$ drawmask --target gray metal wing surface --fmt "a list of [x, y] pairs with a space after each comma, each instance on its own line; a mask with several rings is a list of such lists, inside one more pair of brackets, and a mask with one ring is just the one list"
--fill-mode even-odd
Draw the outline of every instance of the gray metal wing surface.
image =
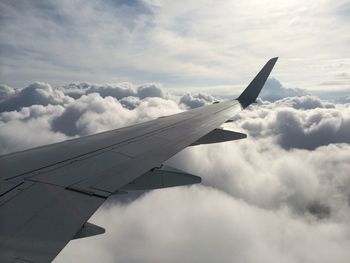
[[215, 130], [221, 125], [244, 108], [255, 101], [277, 59], [273, 57], [263, 68], [237, 100], [221, 102], [132, 126], [71, 140], [6, 155], [0, 157], [0, 262], [51, 262], [70, 240], [102, 233], [104, 229], [86, 222], [107, 198], [122, 191], [133, 189], [143, 189], [173, 186], [200, 182], [199, 178], [174, 169], [167, 170], [161, 167], [163, 162], [190, 145], [216, 142], [216, 137], [220, 141], [239, 139], [246, 136], [239, 133], [226, 134], [229, 132]]

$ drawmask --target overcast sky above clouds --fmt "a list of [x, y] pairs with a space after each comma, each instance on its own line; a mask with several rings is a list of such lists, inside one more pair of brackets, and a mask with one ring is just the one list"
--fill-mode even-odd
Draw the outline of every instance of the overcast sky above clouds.
[[231, 98], [238, 94], [270, 57], [281, 56], [256, 104], [233, 118], [234, 123], [224, 124], [225, 128], [247, 133], [248, 139], [212, 145], [188, 147], [165, 163], [202, 177], [202, 185], [152, 191], [114, 198], [108, 202], [92, 217], [91, 221], [106, 228], [107, 233], [100, 236], [73, 241], [60, 253], [55, 262], [298, 262], [348, 262], [350, 257], [350, 85], [350, 1], [185, 1], [175, 1], [73, 0], [51, 1], [1, 0], [0, 6], [0, 155], [133, 124], [213, 103], [219, 99]]
[[349, 88], [350, 82], [349, 32], [350, 2], [345, 0], [300, 1], [264, 1], [257, 0], [239, 1], [186, 1], [186, 5], [180, 1], [134, 0], [50, 1], [2, 0], [0, 4], [0, 49], [1, 55], [0, 76], [3, 83], [17, 87], [23, 87], [35, 81], [47, 81], [54, 85], [65, 84], [74, 81], [87, 81], [95, 83], [130, 81], [134, 83], [159, 82], [166, 87], [185, 89], [189, 87], [211, 88], [216, 87], [217, 93], [229, 86], [244, 86], [267, 59], [276, 56], [280, 56], [279, 63], [273, 74], [287, 86], [294, 87], [335, 90]]

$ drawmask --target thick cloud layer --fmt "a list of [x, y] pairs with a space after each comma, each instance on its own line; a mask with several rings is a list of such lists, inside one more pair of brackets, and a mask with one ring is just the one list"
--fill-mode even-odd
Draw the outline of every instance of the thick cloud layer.
[[156, 97], [165, 98], [168, 96], [164, 91], [159, 84], [153, 83], [144, 84], [137, 87], [129, 83], [125, 82], [123, 83], [116, 83], [99, 85], [87, 83], [72, 83], [68, 85], [64, 86], [60, 88], [66, 94], [76, 99], [80, 97], [85, 94], [97, 93], [104, 98], [110, 96], [115, 98], [119, 100], [123, 98], [131, 96], [136, 97], [143, 99], [149, 97]]
[[192, 94], [188, 93], [184, 95], [183, 95], [180, 100], [180, 104], [184, 104], [187, 108], [191, 109], [199, 107], [206, 105], [211, 104], [217, 100], [213, 97], [213, 96], [201, 93], [196, 94]]
[[[91, 220], [107, 229], [107, 233], [101, 236], [71, 242], [57, 258], [55, 262], [74, 262], [77, 257], [84, 262], [102, 261], [107, 262], [195, 262], [231, 262], [237, 260], [241, 262], [347, 262], [349, 257], [350, 233], [349, 221], [350, 217], [350, 105], [329, 102], [300, 92], [294, 96], [290, 93], [275, 101], [261, 100], [235, 117], [233, 123], [224, 124], [224, 128], [248, 133], [248, 139], [220, 144], [195, 146], [186, 149], [166, 162], [170, 165], [203, 177], [203, 185], [160, 190], [132, 195], [129, 201], [116, 197], [107, 202]], [[21, 90], [16, 90], [6, 86], [0, 86], [0, 144], [1, 154], [120, 127], [174, 113], [215, 102], [211, 95], [193, 94], [175, 96], [166, 92], [158, 84], [148, 84], [137, 86], [127, 83], [99, 85], [85, 83], [53, 88], [49, 84], [35, 83]]]
[[157, 84], [145, 84], [137, 87], [129, 83], [98, 85], [85, 83], [68, 85], [63, 87], [53, 87], [46, 83], [37, 83], [29, 85], [21, 90], [16, 90], [6, 86], [1, 86], [0, 115], [0, 122], [1, 154], [54, 142], [78, 136], [86, 135], [157, 118], [161, 116], [173, 114], [182, 110], [175, 101], [168, 98], [168, 94]]
[[4, 100], [8, 98], [15, 93], [14, 89], [13, 89], [10, 87], [6, 85], [0, 85], [0, 103]]
[[41, 105], [32, 105], [34, 106], [22, 108], [20, 111], [4, 112], [0, 113], [0, 154], [3, 154], [26, 149], [63, 140], [68, 138], [64, 134], [53, 132], [51, 125], [52, 120], [60, 115], [64, 110], [63, 106], [55, 105], [57, 106], [49, 105], [45, 107]]
[[61, 90], [52, 88], [49, 84], [38, 82], [36, 82], [19, 91], [10, 88], [5, 86], [1, 86], [1, 97], [3, 98], [0, 102], [0, 112], [18, 110], [23, 107], [34, 105], [41, 105], [45, 106], [50, 104], [53, 105], [60, 105], [68, 103], [73, 101], [70, 97], [66, 96]]
[[274, 138], [280, 146], [286, 149], [295, 148], [310, 149], [314, 149], [322, 145], [327, 145], [331, 143], [350, 143], [350, 107], [348, 104], [342, 105], [336, 105], [329, 102], [325, 102], [315, 97], [305, 96], [303, 97], [296, 97], [288, 98], [272, 103], [267, 102], [256, 107], [253, 106], [251, 111], [245, 111], [238, 115], [234, 119], [240, 126], [248, 131], [253, 136]]
[[110, 227], [105, 235], [79, 241], [72, 241], [57, 258], [56, 262], [71, 262], [74, 257], [86, 262], [100, 261], [109, 262], [262, 262], [280, 262], [284, 263], [305, 262], [347, 262], [350, 255], [348, 248], [350, 244], [349, 233], [349, 227], [347, 223], [336, 223], [328, 221], [311, 222], [294, 215], [286, 208], [275, 211], [252, 206], [243, 201], [211, 188], [201, 186], [197, 187], [158, 190], [150, 193], [128, 205], [120, 204], [102, 208], [93, 218], [94, 223]]
[[350, 166], [350, 144], [338, 144], [320, 147], [313, 151], [303, 150], [286, 151], [277, 146], [270, 140], [256, 140], [250, 139], [245, 141], [228, 143], [220, 145], [204, 146], [197, 146], [193, 149], [189, 149], [171, 159], [168, 164], [181, 167], [185, 170], [203, 177], [203, 184], [219, 189], [232, 196], [243, 200], [251, 205], [270, 210], [275, 210], [287, 207], [297, 214], [307, 216], [311, 215], [317, 218], [341, 218], [346, 221], [349, 215], [348, 200], [350, 196], [350, 178], [349, 174]]

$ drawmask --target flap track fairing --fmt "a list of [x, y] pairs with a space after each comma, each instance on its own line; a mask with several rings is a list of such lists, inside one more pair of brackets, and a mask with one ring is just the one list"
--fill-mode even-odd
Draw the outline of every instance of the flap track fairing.
[[192, 144], [191, 145], [191, 146], [203, 144], [208, 144], [224, 142], [236, 140], [243, 139], [247, 137], [247, 135], [242, 133], [232, 131], [221, 129], [214, 129], [214, 130], [202, 137]]
[[93, 236], [105, 233], [105, 229], [101, 227], [91, 223], [87, 222], [80, 228], [80, 229], [73, 238], [74, 239], [78, 239]]
[[139, 190], [143, 190], [156, 189], [170, 187], [189, 185], [199, 183], [201, 182], [201, 178], [197, 176], [182, 171], [169, 166], [164, 165], [160, 168], [155, 168], [147, 172], [122, 188], [126, 191]]

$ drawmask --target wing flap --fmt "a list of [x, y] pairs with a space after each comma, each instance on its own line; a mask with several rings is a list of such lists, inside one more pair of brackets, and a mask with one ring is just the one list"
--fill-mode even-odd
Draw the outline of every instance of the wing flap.
[[86, 195], [64, 189], [61, 187], [39, 183], [35, 183], [12, 199], [1, 206], [0, 213], [1, 222], [0, 227], [0, 262], [11, 262], [17, 259], [27, 260], [29, 262], [51, 262], [58, 253], [76, 234], [82, 226], [106, 199]]

